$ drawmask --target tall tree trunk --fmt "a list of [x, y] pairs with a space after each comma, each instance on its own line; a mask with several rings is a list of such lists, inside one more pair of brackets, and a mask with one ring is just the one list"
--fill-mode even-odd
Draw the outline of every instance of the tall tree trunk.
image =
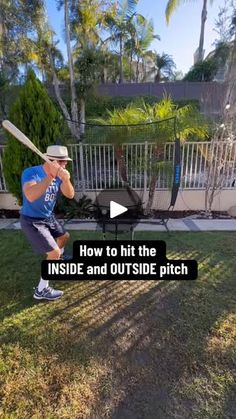
[[201, 16], [201, 27], [199, 44], [198, 51], [198, 56], [196, 62], [203, 61], [204, 55], [204, 39], [205, 29], [205, 25], [207, 18], [207, 0], [203, 0], [203, 6]]
[[142, 60], [143, 72], [143, 80], [146, 81], [146, 65], [144, 57]]
[[137, 84], [139, 80], [139, 59], [140, 61], [139, 57], [138, 57], [136, 65], [136, 80]]
[[0, 70], [4, 72], [5, 68], [4, 58], [6, 57], [6, 53], [5, 48], [6, 50], [7, 29], [4, 20], [4, 16], [0, 11]]
[[71, 50], [70, 39], [70, 26], [69, 19], [68, 0], [65, 0], [64, 7], [65, 16], [64, 14], [65, 23], [65, 29], [66, 41], [68, 60], [69, 69], [70, 77], [71, 102], [71, 115], [76, 127], [76, 136], [77, 140], [80, 140], [79, 122], [78, 117], [77, 94], [76, 96], [75, 81], [73, 63]]
[[1, 12], [0, 14], [0, 70], [3, 70], [3, 56], [4, 58], [3, 49], [3, 41], [4, 33], [3, 18]]
[[103, 83], [107, 83], [108, 75], [108, 71], [106, 65], [106, 63], [103, 68]]
[[[59, 87], [59, 82], [58, 78], [56, 74], [52, 52], [50, 48], [48, 48], [48, 52], [50, 60], [50, 65], [53, 77], [53, 84], [56, 97], [56, 98], [64, 116], [69, 129], [72, 135], [73, 136], [79, 140], [80, 140], [80, 133], [78, 125], [74, 123], [68, 110], [66, 105], [62, 99]], [[83, 147], [81, 141], [79, 143], [79, 157], [80, 163], [81, 185], [81, 191], [80, 195], [83, 195], [85, 192], [84, 168], [83, 149]]]
[[119, 174], [124, 183], [128, 183], [127, 172], [126, 164], [124, 156], [124, 152], [121, 146], [116, 144], [114, 146], [115, 157], [118, 164], [119, 170]]
[[42, 82], [43, 83], [47, 82], [46, 81], [46, 71], [45, 73], [44, 69], [42, 65], [40, 69], [41, 70]]
[[108, 64], [107, 60], [108, 61], [107, 57], [106, 53], [107, 55], [107, 48], [105, 44], [101, 46], [101, 50], [104, 54], [104, 61], [102, 73], [101, 77], [102, 83], [107, 83], [108, 77], [108, 70], [107, 66]]
[[[236, 33], [235, 36], [232, 50], [229, 59], [229, 63], [227, 71], [225, 78], [227, 85], [225, 96], [223, 103], [223, 117], [227, 119], [230, 115], [232, 117], [236, 115], [236, 84], [235, 80], [236, 58]], [[230, 104], [230, 108], [226, 110], [226, 104]]]
[[65, 118], [67, 124], [69, 129], [72, 134], [72, 135], [76, 137], [77, 133], [76, 132], [76, 128], [75, 124], [72, 123], [71, 116], [68, 110], [66, 105], [61, 96], [59, 85], [59, 81], [55, 70], [54, 62], [51, 49], [49, 48], [48, 47], [48, 52], [49, 56], [51, 69], [53, 78], [53, 85], [57, 101]]
[[161, 77], [161, 73], [159, 68], [157, 71], [157, 73], [155, 77], [155, 82], [160, 82]]
[[133, 56], [132, 51], [131, 49], [130, 60], [130, 82], [132, 82], [132, 62]]
[[[158, 178], [158, 174], [156, 170], [152, 169], [154, 170], [154, 172], [151, 176], [151, 179], [149, 187], [149, 193], [148, 200], [145, 211], [146, 214], [150, 214], [153, 203], [156, 186]], [[162, 150], [159, 148], [161, 147], [156, 145], [154, 148], [153, 152], [153, 156], [154, 162], [157, 162], [161, 160], [162, 157], [163, 159], [164, 153], [164, 149]]]
[[153, 203], [154, 197], [156, 186], [157, 181], [158, 177], [155, 175], [154, 174], [151, 178], [149, 189], [149, 193], [147, 205], [145, 209], [145, 212], [147, 215], [150, 214], [152, 205]]
[[[72, 119], [75, 129], [74, 127], [75, 136], [78, 141], [80, 140], [80, 134], [78, 114], [77, 98], [75, 86], [75, 81], [73, 63], [70, 41], [70, 26], [69, 19], [68, 0], [65, 0], [64, 8], [65, 12], [65, 25], [66, 43], [67, 47], [68, 61], [70, 77], [71, 103], [71, 111]], [[82, 193], [86, 192], [85, 191], [84, 170], [84, 166], [83, 147], [81, 141], [79, 143], [79, 155], [81, 175], [81, 181]]]
[[84, 98], [81, 98], [80, 101], [80, 134], [84, 134], [85, 130], [85, 102]]
[[119, 63], [120, 74], [119, 77], [119, 83], [123, 83], [123, 43], [122, 34], [120, 34], [120, 46]]

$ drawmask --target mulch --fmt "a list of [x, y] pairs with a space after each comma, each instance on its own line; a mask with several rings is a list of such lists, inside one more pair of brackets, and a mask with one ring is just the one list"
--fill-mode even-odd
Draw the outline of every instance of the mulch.
[[[150, 220], [161, 219], [169, 219], [167, 218], [176, 219], [180, 219], [188, 217], [190, 218], [201, 219], [209, 219], [204, 212], [205, 211], [157, 211], [153, 210], [150, 216], [143, 216], [143, 218], [150, 219]], [[5, 218], [9, 219], [14, 218], [19, 218], [20, 214], [19, 215], [19, 210], [12, 210], [0, 209], [0, 218]], [[213, 219], [229, 219], [233, 218], [226, 212], [213, 211], [211, 217]], [[58, 212], [57, 217], [62, 219], [67, 217], [63, 214]]]

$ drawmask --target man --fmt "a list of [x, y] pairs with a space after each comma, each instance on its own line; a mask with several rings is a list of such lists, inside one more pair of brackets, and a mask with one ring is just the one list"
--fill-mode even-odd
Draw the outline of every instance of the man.
[[[68, 156], [68, 151], [66, 147], [57, 145], [48, 146], [46, 156], [50, 159], [51, 163], [45, 162], [43, 165], [31, 167], [24, 170], [21, 177], [23, 200], [23, 205], [21, 210], [20, 221], [22, 229], [29, 240], [35, 253], [42, 253], [47, 255], [47, 259], [54, 260], [60, 259], [63, 253], [65, 245], [69, 238], [69, 233], [65, 231], [63, 226], [58, 222], [53, 214], [53, 210], [58, 196], [60, 192], [65, 196], [71, 200], [74, 196], [74, 189], [70, 181], [70, 173], [65, 169], [67, 164], [71, 160]], [[56, 300], [62, 296], [63, 292], [49, 287], [49, 282], [41, 278], [33, 296], [36, 299]]]

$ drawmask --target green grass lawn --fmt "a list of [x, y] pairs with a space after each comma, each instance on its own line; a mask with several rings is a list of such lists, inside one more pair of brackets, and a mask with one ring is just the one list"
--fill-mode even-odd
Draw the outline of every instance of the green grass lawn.
[[[54, 302], [38, 302], [32, 299], [32, 293], [40, 275], [40, 257], [33, 255], [27, 242], [20, 231], [2, 230], [0, 234], [1, 263], [0, 268], [0, 399], [0, 418], [87, 418], [144, 419], [195, 418], [236, 418], [236, 233], [136, 233], [136, 239], [161, 239], [167, 242], [167, 257], [175, 259], [197, 259], [199, 266], [199, 278], [195, 281], [127, 281], [113, 281], [63, 282], [55, 284], [65, 291], [64, 299]], [[72, 232], [71, 246], [74, 239], [101, 239], [100, 233]]]

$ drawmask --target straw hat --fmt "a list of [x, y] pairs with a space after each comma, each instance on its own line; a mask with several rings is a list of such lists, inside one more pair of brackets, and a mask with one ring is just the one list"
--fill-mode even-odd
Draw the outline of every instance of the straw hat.
[[47, 151], [45, 154], [49, 159], [53, 160], [57, 160], [72, 161], [72, 159], [68, 156], [68, 152], [67, 147], [59, 145], [53, 145], [47, 147]]

